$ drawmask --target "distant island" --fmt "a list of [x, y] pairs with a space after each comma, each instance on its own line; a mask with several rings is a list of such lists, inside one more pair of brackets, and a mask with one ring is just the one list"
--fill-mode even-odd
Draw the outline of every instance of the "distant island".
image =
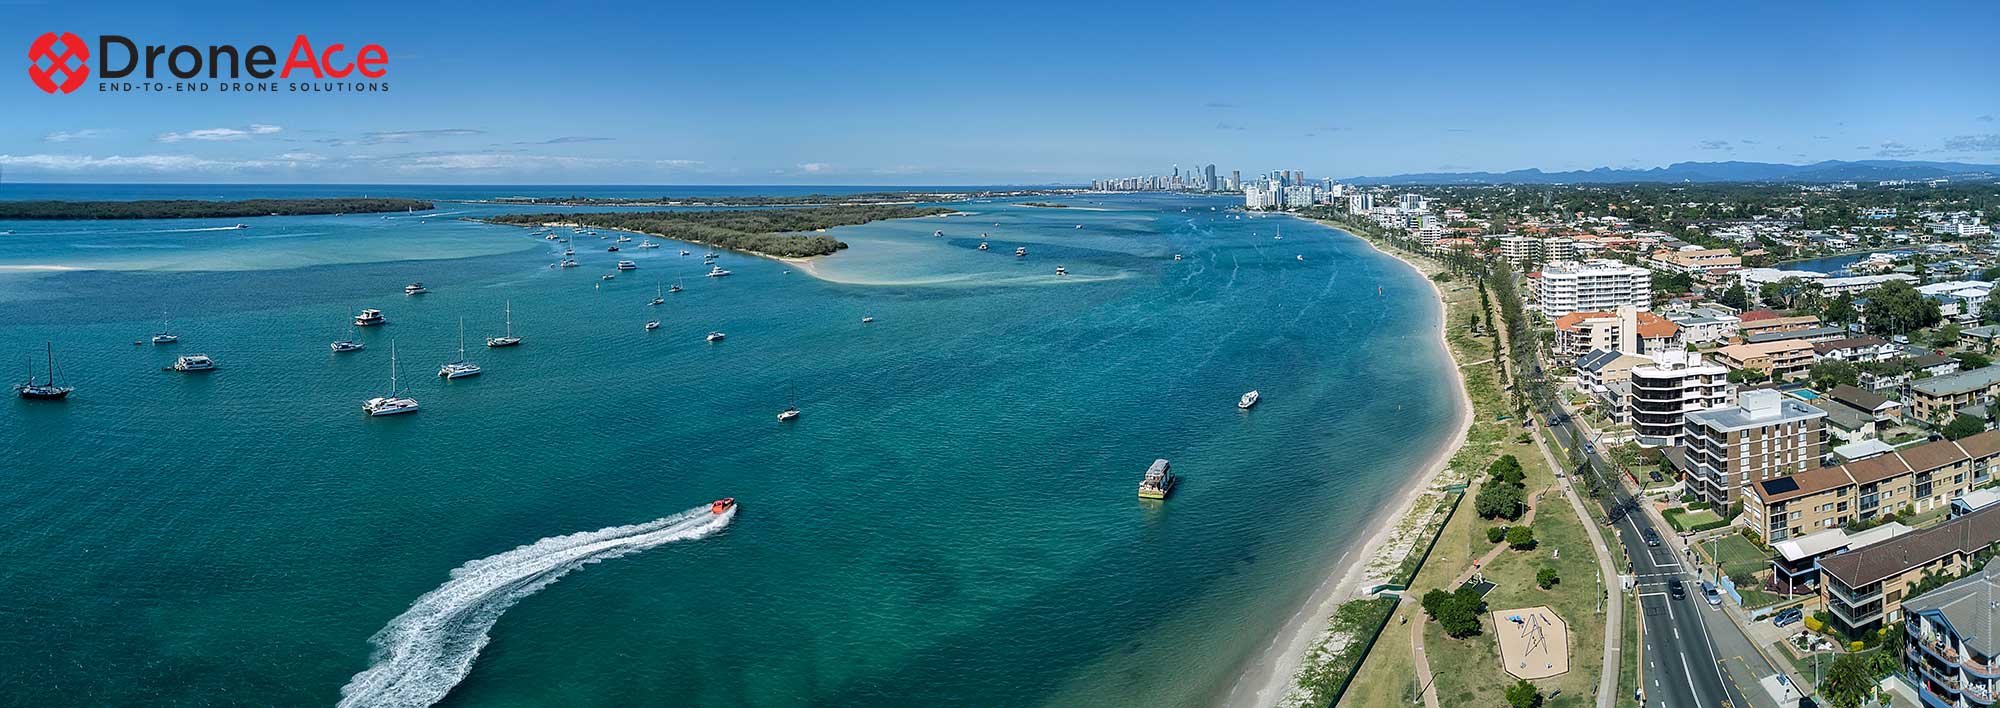
[[844, 206], [952, 202], [983, 198], [1004, 198], [1081, 193], [1076, 189], [1026, 189], [1018, 190], [951, 192], [927, 192], [899, 191], [778, 196], [667, 197], [647, 198], [555, 197], [506, 197], [477, 201], [485, 203], [575, 206], [657, 206], [680, 207], [737, 206]]
[[433, 202], [412, 199], [341, 198], [314, 199], [259, 199], [228, 201], [182, 200], [95, 201], [0, 201], [0, 220], [105, 220], [128, 219], [225, 218], [423, 211], [435, 209]]
[[489, 223], [529, 227], [544, 226], [579, 226], [622, 230], [779, 258], [799, 258], [832, 254], [848, 245], [828, 236], [799, 233], [884, 220], [940, 215], [955, 212], [950, 208], [891, 205], [859, 205], [805, 208], [725, 211], [675, 211], [517, 214], [493, 216], [480, 220]]
[[1063, 204], [1044, 202], [1020, 202], [1018, 206], [1042, 208], [1069, 208], [1069, 205]]

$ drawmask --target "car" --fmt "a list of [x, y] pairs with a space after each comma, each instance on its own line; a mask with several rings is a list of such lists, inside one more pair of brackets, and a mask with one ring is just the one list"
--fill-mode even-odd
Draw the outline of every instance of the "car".
[[1595, 454], [1595, 449], [1594, 444], [1590, 443], [1585, 443], [1584, 447], [1584, 451], [1588, 454]]
[[1646, 545], [1653, 547], [1657, 547], [1661, 545], [1661, 537], [1652, 529], [1649, 527], [1642, 529], [1641, 535]]
[[1777, 613], [1772, 620], [1774, 626], [1778, 627], [1782, 627], [1802, 621], [1803, 617], [1803, 612], [1802, 608], [1796, 607], [1792, 607]]
[[1669, 580], [1668, 585], [1668, 590], [1671, 598], [1675, 600], [1681, 600], [1686, 598], [1685, 586], [1682, 580], [1676, 577]]
[[1708, 604], [1713, 607], [1719, 607], [1722, 601], [1722, 597], [1717, 586], [1707, 581], [1702, 581], [1699, 585], [1701, 593]]

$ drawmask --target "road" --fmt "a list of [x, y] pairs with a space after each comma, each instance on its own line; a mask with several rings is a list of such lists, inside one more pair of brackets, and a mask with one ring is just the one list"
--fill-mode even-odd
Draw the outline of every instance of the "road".
[[[1615, 467], [1593, 450], [1589, 455], [1590, 471], [1578, 467], [1577, 474], [1601, 474], [1614, 499], [1613, 528], [1630, 561], [1630, 573], [1635, 577], [1645, 644], [1640, 678], [1648, 707], [1683, 708], [1729, 705], [1740, 707], [1772, 705], [1770, 700], [1754, 687], [1759, 678], [1775, 673], [1745, 634], [1720, 610], [1707, 606], [1698, 587], [1698, 575], [1670, 545], [1681, 541], [1663, 527], [1656, 530], [1662, 546], [1648, 546], [1642, 530], [1654, 527], [1651, 518], [1640, 510], [1615, 477]], [[1551, 441], [1566, 449], [1576, 428], [1559, 410], [1549, 418], [1563, 421], [1551, 426]], [[1676, 601], [1669, 593], [1668, 580], [1679, 577], [1686, 587], [1685, 597]]]

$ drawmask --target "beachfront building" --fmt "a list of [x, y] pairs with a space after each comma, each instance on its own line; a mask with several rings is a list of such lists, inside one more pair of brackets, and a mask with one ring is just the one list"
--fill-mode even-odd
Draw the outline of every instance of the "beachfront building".
[[1738, 490], [1745, 485], [1819, 466], [1822, 455], [1822, 420], [1827, 413], [1777, 391], [1765, 389], [1741, 392], [1736, 405], [1686, 412], [1681, 446], [1688, 489], [1716, 508], [1724, 508], [1738, 499]]
[[1786, 380], [1806, 375], [1814, 362], [1814, 348], [1812, 343], [1802, 340], [1782, 340], [1770, 342], [1739, 344], [1720, 348], [1712, 352], [1718, 363], [1733, 369], [1747, 369], [1761, 371], [1769, 374], [1776, 380]]
[[2000, 431], [1987, 431], [1956, 441], [1936, 441], [1833, 466], [1817, 467], [1783, 477], [1775, 477], [1745, 486], [1740, 522], [1771, 543], [1877, 518], [1887, 512], [1907, 508], [1918, 513], [1940, 508], [1991, 478], [1991, 467], [2000, 453]]
[[1730, 404], [1734, 389], [1727, 381], [1728, 369], [1704, 362], [1698, 354], [1671, 349], [1654, 355], [1652, 365], [1633, 367], [1625, 407], [1640, 445], [1676, 447], [1685, 431], [1686, 414]]
[[2000, 541], [2000, 508], [1981, 511], [1866, 547], [1820, 559], [1820, 600], [1833, 617], [1832, 627], [1854, 637], [1890, 622], [1902, 621], [1911, 590], [1928, 574], [1958, 575], [1969, 568], [1974, 555]]
[[2000, 391], [2000, 367], [1989, 366], [1982, 368], [1913, 381], [1909, 387], [1907, 418], [1936, 425], [1945, 425], [1961, 407], [1991, 403]]
[[1913, 529], [1898, 522], [1888, 522], [1851, 534], [1840, 528], [1826, 529], [1788, 540], [1771, 543], [1773, 576], [1771, 584], [1775, 590], [1789, 596], [1816, 592], [1819, 582], [1818, 561], [1824, 557], [1872, 545], [1910, 533]]
[[1650, 303], [1651, 274], [1648, 270], [1609, 260], [1594, 259], [1585, 261], [1550, 261], [1541, 269], [1536, 287], [1538, 306], [1547, 317], [1554, 318], [1580, 311], [1614, 311], [1620, 307], [1646, 308]]
[[1989, 560], [1979, 571], [1902, 602], [1905, 620], [1899, 677], [1918, 693], [1924, 706], [1981, 707], [1993, 705], [2000, 690], [2000, 565]]
[[1608, 350], [1649, 356], [1679, 346], [1679, 326], [1657, 315], [1630, 307], [1623, 307], [1614, 312], [1574, 312], [1557, 318], [1554, 323], [1555, 339], [1554, 351], [1557, 356], [1565, 358], [1580, 356], [1593, 350]]

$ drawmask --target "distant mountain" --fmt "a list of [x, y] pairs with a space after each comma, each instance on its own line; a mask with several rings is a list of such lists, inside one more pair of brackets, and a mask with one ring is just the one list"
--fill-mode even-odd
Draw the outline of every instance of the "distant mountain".
[[2000, 178], [2000, 166], [1949, 162], [1882, 160], [1826, 161], [1804, 165], [1736, 161], [1722, 162], [1681, 162], [1661, 168], [1639, 169], [1615, 169], [1603, 167], [1585, 171], [1544, 172], [1536, 168], [1504, 172], [1418, 173], [1373, 177], [1356, 177], [1339, 181], [1363, 184], [1413, 184], [1436, 185], [1593, 183], [1598, 184], [1643, 182], [1794, 182], [1818, 183], [1852, 181], [1862, 182], [1899, 179], [1966, 178]]

